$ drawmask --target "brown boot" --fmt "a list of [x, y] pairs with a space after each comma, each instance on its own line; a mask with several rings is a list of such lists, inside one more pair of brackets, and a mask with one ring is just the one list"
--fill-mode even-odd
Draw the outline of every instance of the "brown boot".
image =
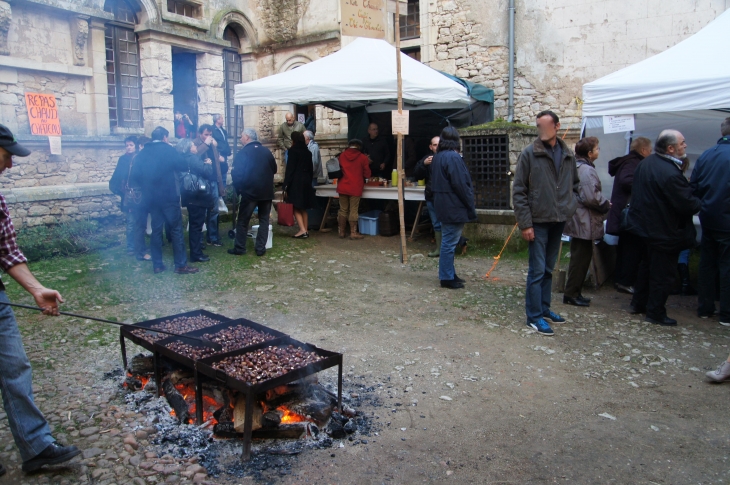
[[347, 221], [346, 217], [340, 216], [338, 218], [338, 226], [339, 238], [344, 239], [346, 236], [346, 227]]
[[363, 235], [359, 234], [358, 229], [358, 221], [350, 221], [351, 231], [349, 239], [354, 240], [364, 239]]

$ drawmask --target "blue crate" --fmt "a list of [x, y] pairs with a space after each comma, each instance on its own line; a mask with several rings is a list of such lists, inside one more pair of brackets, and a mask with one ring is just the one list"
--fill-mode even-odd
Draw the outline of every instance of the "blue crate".
[[360, 234], [376, 236], [379, 235], [378, 220], [379, 215], [383, 211], [377, 210], [373, 210], [362, 214], [360, 214], [358, 221], [358, 229]]

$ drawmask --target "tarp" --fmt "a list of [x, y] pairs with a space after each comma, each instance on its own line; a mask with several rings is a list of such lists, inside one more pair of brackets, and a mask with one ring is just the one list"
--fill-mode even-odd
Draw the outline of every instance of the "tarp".
[[671, 48], [650, 58], [583, 85], [583, 116], [597, 116], [730, 108], [730, 64], [727, 60], [727, 51], [730, 40], [730, 10], [723, 13], [700, 31]]
[[[337, 52], [297, 68], [251, 82], [235, 85], [235, 105], [321, 104], [343, 113], [363, 106], [371, 113], [387, 111], [396, 109], [397, 79], [395, 47], [383, 40], [363, 38], [358, 38]], [[493, 103], [493, 92], [484, 86], [462, 84], [423, 64], [401, 53], [404, 109], [458, 109], [467, 108], [483, 99], [490, 99], [489, 103]], [[475, 98], [469, 95], [470, 91], [475, 93]]]

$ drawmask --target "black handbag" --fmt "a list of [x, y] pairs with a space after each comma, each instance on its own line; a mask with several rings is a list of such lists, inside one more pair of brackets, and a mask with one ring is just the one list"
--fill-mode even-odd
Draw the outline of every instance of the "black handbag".
[[183, 173], [182, 173], [180, 181], [181, 188], [181, 192], [190, 197], [196, 197], [209, 190], [209, 185], [205, 179], [188, 171]]
[[629, 223], [629, 213], [630, 205], [629, 203], [621, 212], [619, 222], [619, 230], [622, 232], [628, 231]]

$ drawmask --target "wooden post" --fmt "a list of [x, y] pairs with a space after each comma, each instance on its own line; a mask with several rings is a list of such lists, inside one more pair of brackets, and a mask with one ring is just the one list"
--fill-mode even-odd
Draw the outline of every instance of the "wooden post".
[[[398, 199], [401, 245], [401, 263], [407, 264], [406, 232], [404, 217], [404, 195], [403, 191], [405, 174], [403, 168], [403, 133], [397, 133], [397, 147]], [[399, 8], [400, 0], [396, 0], [395, 25], [396, 60], [397, 62], [397, 85], [398, 111], [401, 115], [403, 108], [402, 83], [400, 40], [400, 12]]]

